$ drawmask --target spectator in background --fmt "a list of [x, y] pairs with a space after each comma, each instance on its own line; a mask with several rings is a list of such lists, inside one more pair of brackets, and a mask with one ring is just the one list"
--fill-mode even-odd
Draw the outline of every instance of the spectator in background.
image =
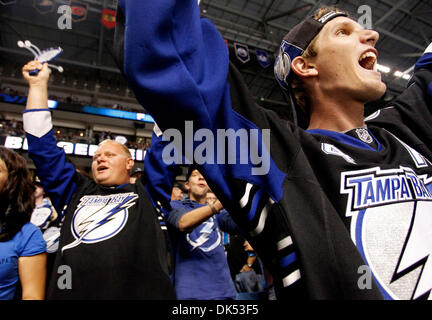
[[108, 131], [105, 135], [103, 140], [113, 140], [113, 135], [112, 137], [111, 131]]
[[135, 169], [132, 173], [130, 177], [130, 183], [134, 184], [138, 178], [139, 179], [140, 179], [143, 173], [143, 170], [140, 168], [136, 168], [138, 169]]
[[183, 200], [184, 195], [188, 192], [187, 191], [184, 186], [183, 183], [177, 181], [175, 182], [174, 182], [171, 195], [171, 199], [172, 201], [176, 200], [179, 201]]
[[96, 131], [93, 136], [94, 142], [94, 144], [98, 145], [100, 142], [100, 137], [98, 133]]
[[256, 300], [260, 299], [260, 294], [264, 293], [262, 270], [261, 265], [256, 254], [254, 250], [246, 239], [243, 244], [243, 249], [246, 253], [245, 265], [244, 264], [235, 278], [235, 283], [236, 289], [239, 294], [237, 298], [238, 299]]
[[[46, 274], [50, 276], [54, 265], [56, 252], [58, 248], [59, 235], [60, 229], [59, 225], [61, 222], [59, 221], [57, 212], [44, 190], [42, 184], [37, 176], [34, 178], [35, 193], [34, 191], [35, 201], [35, 207], [32, 213], [30, 222], [39, 228], [43, 234], [43, 237], [46, 243], [46, 251], [47, 255], [46, 264]], [[47, 276], [46, 287], [48, 288], [50, 279]]]
[[206, 203], [211, 204], [209, 203], [214, 203], [217, 199], [216, 195], [215, 195], [211, 190], [207, 192], [206, 197]]
[[46, 267], [46, 245], [40, 230], [30, 222], [30, 216], [35, 206], [34, 195], [34, 186], [24, 158], [14, 152], [0, 146], [0, 300], [13, 300], [19, 280], [21, 285], [22, 299], [40, 300], [44, 299], [45, 293]]
[[249, 243], [243, 236], [239, 235], [230, 236], [229, 244], [226, 246], [227, 256], [227, 260], [230, 268], [231, 276], [234, 282], [237, 293], [237, 300], [255, 300], [264, 299], [264, 283], [262, 266], [254, 250]]
[[182, 201], [171, 201], [172, 210], [167, 214], [166, 219], [174, 254], [175, 265], [173, 281], [178, 299], [197, 299], [210, 300], [235, 299], [236, 293], [230, 274], [223, 245], [221, 239], [220, 229], [230, 233], [239, 233], [240, 231], [225, 210], [221, 212], [223, 208], [219, 200], [206, 205], [206, 196], [209, 189], [203, 176], [192, 166], [188, 172], [185, 186], [188, 191], [188, 198]]
[[30, 221], [36, 226], [43, 230], [47, 229], [51, 221], [53, 221], [58, 217], [57, 212], [53, 206], [50, 200], [46, 195], [41, 183], [37, 176], [34, 182], [35, 190], [34, 194], [35, 198], [35, 208], [32, 213]]

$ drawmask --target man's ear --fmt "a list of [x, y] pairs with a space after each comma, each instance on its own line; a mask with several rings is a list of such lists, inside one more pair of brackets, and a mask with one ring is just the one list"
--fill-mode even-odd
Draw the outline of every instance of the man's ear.
[[313, 62], [301, 56], [298, 56], [292, 61], [291, 66], [292, 70], [296, 73], [295, 74], [301, 78], [306, 78], [313, 77], [318, 75], [318, 70]]
[[132, 158], [128, 158], [127, 161], [126, 166], [127, 170], [132, 170], [132, 169], [134, 166], [134, 160]]
[[190, 186], [189, 181], [186, 181], [184, 184], [185, 187], [188, 192], [190, 190]]

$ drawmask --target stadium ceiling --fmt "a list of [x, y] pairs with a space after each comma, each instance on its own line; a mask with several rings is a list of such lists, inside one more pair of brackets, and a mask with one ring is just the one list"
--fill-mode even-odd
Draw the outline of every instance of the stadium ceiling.
[[[379, 63], [389, 68], [390, 72], [383, 74], [390, 93], [400, 92], [408, 81], [401, 76], [403, 72], [410, 73], [417, 59], [432, 40], [432, 0], [392, 0], [332, 1], [310, 0], [200, 0], [201, 15], [213, 21], [230, 47], [230, 57], [238, 66], [257, 101], [266, 102], [275, 105], [281, 105], [285, 103], [273, 75], [272, 65], [281, 39], [293, 26], [321, 6], [335, 6], [348, 11], [357, 19], [363, 15], [365, 11], [358, 12], [360, 6], [370, 7], [372, 28], [380, 33], [380, 39], [376, 47], [379, 52]], [[59, 61], [65, 69], [65, 75], [77, 82], [100, 83], [102, 87], [133, 97], [128, 91], [120, 73], [110, 53], [113, 40], [114, 29], [108, 29], [101, 24], [101, 16], [103, 8], [116, 10], [117, 0], [0, 0], [0, 57], [5, 68], [9, 61], [18, 62], [25, 61], [24, 50], [17, 48], [17, 40], [30, 40], [41, 48], [60, 45], [64, 51]], [[58, 22], [60, 15], [56, 9], [64, 4], [87, 8], [85, 17], [80, 17], [80, 10], [72, 25], [72, 29], [59, 29]], [[251, 61], [243, 64], [236, 59], [233, 48], [235, 42], [248, 46]], [[264, 68], [256, 61], [255, 49], [265, 50], [272, 59], [270, 67]], [[401, 72], [396, 76], [395, 71]]]

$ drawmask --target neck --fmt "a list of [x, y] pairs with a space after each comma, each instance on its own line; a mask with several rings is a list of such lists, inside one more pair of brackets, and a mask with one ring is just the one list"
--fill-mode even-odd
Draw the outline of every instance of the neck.
[[318, 99], [311, 99], [311, 111], [309, 125], [308, 129], [324, 129], [338, 132], [347, 131], [364, 125], [364, 103], [359, 101], [351, 100], [342, 98], [334, 99], [325, 98], [320, 99], [318, 96]]
[[35, 204], [37, 205], [41, 204], [43, 200], [43, 196], [38, 196], [40, 197], [36, 197], [35, 200]]
[[123, 180], [119, 180], [114, 183], [107, 183], [99, 180], [99, 181], [95, 179], [94, 180], [96, 183], [105, 187], [115, 187], [126, 184], [126, 183], [130, 183], [130, 177], [128, 177]]
[[196, 202], [200, 204], [204, 204], [206, 203], [206, 199], [205, 194], [202, 196], [200, 196], [195, 194], [189, 193], [188, 195], [191, 200]]

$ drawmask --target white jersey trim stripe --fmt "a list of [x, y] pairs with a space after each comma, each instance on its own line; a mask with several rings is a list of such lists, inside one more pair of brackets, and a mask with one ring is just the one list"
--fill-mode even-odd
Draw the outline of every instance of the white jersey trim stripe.
[[279, 251], [291, 245], [292, 245], [292, 238], [289, 236], [287, 236], [287, 237], [281, 240], [276, 244], [277, 246], [277, 250], [279, 250]]
[[273, 206], [274, 202], [272, 199], [269, 199], [269, 203], [266, 204], [266, 205], [261, 212], [258, 224], [257, 226], [251, 233], [252, 236], [255, 236], [260, 234], [264, 228], [266, 220], [268, 215], [268, 211], [272, 204]]
[[243, 208], [247, 205], [247, 204], [249, 201], [249, 197], [250, 191], [253, 185], [249, 183], [247, 183], [245, 191], [245, 193], [242, 197], [239, 202], [242, 209]]
[[287, 276], [282, 279], [283, 285], [285, 287], [286, 287], [291, 285], [300, 279], [301, 277], [299, 269], [296, 270]]

